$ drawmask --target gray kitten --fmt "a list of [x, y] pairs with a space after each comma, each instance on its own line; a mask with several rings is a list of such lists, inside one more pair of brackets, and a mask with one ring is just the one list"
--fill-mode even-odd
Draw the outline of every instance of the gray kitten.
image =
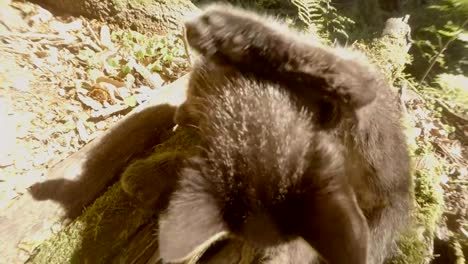
[[[216, 234], [229, 234], [244, 240], [260, 248], [277, 248], [300, 237], [318, 252], [323, 260], [333, 263], [381, 263], [391, 255], [395, 240], [407, 221], [411, 206], [409, 159], [400, 121], [400, 112], [397, 98], [370, 64], [348, 51], [323, 47], [303, 40], [299, 35], [273, 20], [226, 6], [214, 5], [206, 9], [202, 14], [186, 23], [188, 42], [203, 55], [191, 74], [188, 99], [179, 109], [175, 119], [178, 124], [197, 126], [203, 139], [201, 155], [187, 159], [184, 167], [181, 171], [179, 184], [160, 223], [160, 254], [165, 261], [182, 261], [202, 243]], [[273, 257], [272, 263], [282, 263]]]

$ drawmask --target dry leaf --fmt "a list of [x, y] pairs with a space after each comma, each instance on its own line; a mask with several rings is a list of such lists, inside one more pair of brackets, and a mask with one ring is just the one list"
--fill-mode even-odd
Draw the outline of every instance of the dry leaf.
[[103, 107], [101, 103], [86, 96], [84, 96], [78, 93], [77, 96], [80, 101], [87, 106], [93, 109], [94, 110], [98, 111], [102, 109]]
[[104, 107], [107, 107], [106, 103], [109, 103], [114, 104], [115, 102], [114, 98], [108, 90], [99, 84], [97, 83], [95, 84], [94, 84], [92, 88], [87, 94], [87, 96], [88, 96], [95, 100], [100, 102], [103, 103]]
[[134, 96], [128, 96], [130, 97], [126, 97], [124, 100], [124, 103], [129, 106], [131, 107], [135, 107], [137, 104], [138, 103]]
[[[115, 102], [120, 100], [116, 99], [115, 95], [117, 95], [122, 98], [118, 93], [115, 86], [110, 83], [104, 82], [100, 82], [95, 85], [106, 91], [111, 100], [111, 102], [115, 103]], [[107, 101], [109, 101], [108, 99]]]
[[105, 82], [105, 83], [109, 83], [113, 85], [118, 88], [120, 87], [124, 87], [125, 85], [125, 83], [121, 81], [116, 80], [105, 76], [101, 76], [96, 79], [97, 84], [98, 83]]
[[53, 20], [53, 15], [47, 10], [41, 7], [37, 7], [37, 14], [33, 16], [29, 19], [33, 24], [34, 25], [36, 25], [50, 21], [52, 18]]
[[155, 73], [151, 73], [147, 68], [140, 64], [132, 57], [130, 57], [128, 64], [138, 72], [145, 80], [154, 89], [161, 87], [163, 83], [164, 82], [159, 74]]
[[49, 23], [50, 28], [54, 30], [60, 34], [64, 34], [68, 32], [69, 31], [78, 31], [82, 29], [83, 27], [83, 21], [80, 19], [78, 19], [74, 21], [69, 23], [64, 23], [57, 21], [53, 21]]
[[100, 130], [104, 130], [106, 128], [107, 124], [107, 123], [103, 121], [100, 121], [95, 124], [97, 129]]
[[12, 188], [6, 188], [8, 187], [2, 188], [4, 187], [0, 188], [0, 210], [9, 206], [13, 199], [18, 196], [18, 193], [14, 192]]
[[58, 49], [55, 47], [49, 47], [48, 52], [46, 59], [46, 61], [50, 64], [58, 64], [59, 62]]
[[114, 46], [111, 39], [111, 36], [109, 27], [106, 25], [102, 25], [100, 31], [100, 38], [101, 44], [105, 47], [109, 49], [114, 49]]
[[120, 87], [122, 88], [117, 88], [116, 91], [119, 96], [123, 99], [128, 97], [132, 95], [131, 94], [130, 92], [127, 88], [123, 87]]
[[84, 123], [83, 125], [83, 121], [78, 119], [76, 122], [76, 126], [78, 134], [80, 138], [83, 142], [88, 142], [89, 136], [89, 135], [86, 129]]
[[98, 111], [95, 111], [91, 113], [91, 117], [96, 118], [103, 117], [107, 117], [113, 114], [124, 110], [130, 107], [128, 105], [124, 105], [116, 104], [118, 105], [113, 105], [106, 108], [102, 109]]

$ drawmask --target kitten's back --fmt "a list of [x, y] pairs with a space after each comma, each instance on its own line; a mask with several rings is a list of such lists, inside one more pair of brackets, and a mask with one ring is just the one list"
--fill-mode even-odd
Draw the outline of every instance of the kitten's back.
[[[315, 127], [313, 113], [301, 108], [285, 88], [280, 85], [222, 69], [211, 71], [198, 67], [191, 75], [190, 87], [204, 86], [205, 90], [193, 91], [190, 105], [192, 113], [198, 113], [197, 125], [202, 139], [202, 154], [187, 160], [186, 167], [182, 170], [179, 188], [173, 196], [166, 215], [162, 221], [160, 238], [161, 252], [169, 259], [186, 255], [214, 235], [224, 231], [260, 247], [276, 246], [301, 236], [313, 247], [331, 261], [346, 264], [349, 258], [358, 263], [365, 259], [367, 240], [367, 226], [352, 191], [347, 183], [344, 171], [341, 145], [336, 142], [334, 137]], [[184, 240], [173, 240], [183, 230]], [[335, 255], [336, 250], [342, 250], [345, 254]]]

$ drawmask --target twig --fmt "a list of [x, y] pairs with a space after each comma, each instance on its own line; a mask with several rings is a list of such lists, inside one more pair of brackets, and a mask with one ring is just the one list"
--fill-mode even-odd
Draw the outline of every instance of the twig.
[[466, 166], [467, 164], [463, 157], [459, 155], [455, 155], [451, 153], [449, 149], [444, 145], [438, 142], [433, 142], [432, 144], [439, 150], [441, 154], [446, 156], [447, 157], [453, 162], [462, 166]]
[[33, 33], [27, 33], [7, 32], [1, 32], [0, 35], [0, 37], [15, 37], [33, 39], [53, 39], [66, 40], [66, 38], [62, 36], [53, 34], [49, 34]]
[[0, 20], [0, 22], [8, 31], [12, 31], [12, 30], [4, 21]]
[[437, 106], [441, 107], [450, 117], [451, 118], [464, 125], [468, 125], [468, 119], [465, 117], [451, 111], [450, 107], [441, 100], [436, 98], [434, 98], [435, 102], [436, 102]]
[[100, 46], [103, 47], [103, 46], [100, 40], [94, 31], [91, 27], [89, 22], [85, 20], [83, 21], [85, 21], [85, 25], [88, 30], [90, 33], [95, 42]]
[[130, 57], [129, 62], [129, 63], [148, 83], [153, 89], [156, 89], [161, 87], [161, 83], [147, 68], [140, 64], [132, 57]]
[[465, 125], [468, 123], [468, 119], [455, 113], [451, 111], [450, 107], [447, 105], [441, 100], [437, 98], [427, 94], [423, 94], [418, 91], [415, 86], [414, 86], [409, 83], [407, 84], [410, 85], [412, 89], [411, 89], [423, 102], [427, 103], [428, 100], [432, 100], [435, 101], [436, 105], [440, 107], [452, 118], [461, 123]]
[[400, 103], [403, 111], [405, 114], [408, 114], [408, 111], [406, 106], [407, 94], [407, 84], [408, 83], [404, 82], [401, 87], [399, 94], [400, 99]]
[[129, 106], [127, 105], [116, 104], [98, 111], [95, 111], [91, 113], [91, 117], [96, 118], [105, 118], [114, 114], [118, 112], [120, 112], [129, 108]]
[[188, 42], [186, 33], [186, 29], [184, 25], [182, 28], [183, 32], [182, 37], [183, 42], [185, 51], [189, 65], [192, 66], [192, 60], [190, 51]]
[[91, 108], [94, 110], [99, 111], [103, 109], [102, 104], [99, 102], [93, 99], [82, 95], [78, 93], [77, 92], [77, 97], [82, 103]]
[[27, 53], [13, 49], [6, 47], [1, 47], [0, 50], [2, 51], [14, 53], [27, 56], [31, 56], [29, 55], [31, 54]]
[[426, 103], [426, 99], [425, 95], [421, 94], [415, 86], [408, 82], [405, 83], [408, 84], [411, 88], [412, 92], [414, 92], [419, 98], [419, 100], [420, 98], [422, 102]]
[[78, 37], [87, 45], [93, 49], [98, 52], [103, 52], [103, 49], [90, 38], [86, 36], [82, 35]]
[[454, 40], [456, 40], [462, 31], [460, 30], [463, 29], [468, 23], [468, 17], [459, 28], [458, 31], [461, 31], [457, 34], [456, 34], [450, 38], [438, 53], [433, 57], [429, 67], [427, 69], [424, 74], [419, 83], [419, 86], [421, 86], [423, 82], [426, 78], [434, 66], [437, 60], [440, 56], [448, 47]]
[[89, 140], [89, 136], [88, 132], [87, 132], [85, 127], [83, 121], [78, 119], [78, 120], [75, 121], [77, 131], [80, 138], [83, 142], [87, 143]]

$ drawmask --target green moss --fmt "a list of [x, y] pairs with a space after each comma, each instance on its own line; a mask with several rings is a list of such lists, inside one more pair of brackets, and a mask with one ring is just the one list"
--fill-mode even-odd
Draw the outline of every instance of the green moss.
[[422, 236], [413, 230], [401, 238], [398, 245], [399, 245], [400, 255], [389, 262], [392, 264], [415, 264], [424, 263], [424, 261], [427, 257], [427, 245]]
[[140, 226], [148, 222], [151, 218], [151, 212], [140, 209], [141, 205], [126, 195], [121, 188], [119, 184], [115, 184], [108, 189], [104, 195], [99, 198], [89, 207], [76, 220], [55, 236], [44, 243], [39, 247], [37, 255], [32, 258], [31, 263], [57, 264], [68, 263], [108, 263], [110, 257], [117, 253], [126, 245], [128, 238], [134, 234]]
[[198, 139], [197, 135], [193, 129], [180, 129], [171, 137], [163, 143], [154, 147], [152, 154], [145, 158], [134, 161], [122, 174], [121, 182], [123, 190], [140, 201], [147, 206], [151, 208], [155, 206], [165, 204], [168, 195], [177, 180], [177, 169], [180, 165], [184, 156], [195, 154], [198, 150], [195, 146]]
[[[423, 260], [432, 254], [431, 249], [427, 246], [432, 244], [435, 229], [442, 214], [443, 206], [443, 191], [439, 185], [441, 175], [443, 175], [446, 169], [445, 162], [435, 155], [431, 142], [422, 141], [417, 137], [418, 133], [414, 133], [415, 129], [415, 125], [410, 117], [405, 115], [402, 121], [407, 139], [409, 153], [412, 159], [412, 179], [414, 203], [414, 208], [411, 226], [398, 242], [400, 251], [400, 254], [389, 263], [399, 264], [423, 263]], [[371, 44], [357, 43], [354, 47], [363, 51], [370, 57], [373, 62], [379, 66], [391, 83], [395, 82], [396, 80], [404, 78], [403, 70], [409, 59], [405, 47], [402, 43], [391, 37], [386, 37], [375, 40]]]
[[[432, 248], [430, 247], [434, 238], [434, 232], [441, 217], [444, 204], [443, 199], [443, 191], [439, 185], [441, 175], [443, 175], [446, 169], [444, 161], [435, 155], [431, 142], [421, 141], [415, 132], [415, 125], [408, 116], [405, 116], [402, 121], [407, 139], [409, 152], [412, 159], [412, 172], [414, 207], [411, 226], [398, 242], [398, 247], [401, 253], [389, 262], [395, 264], [403, 264], [424, 263], [432, 254]], [[404, 45], [393, 38], [389, 37], [385, 37], [374, 41], [370, 44], [366, 45], [362, 43], [356, 44], [357, 48], [367, 53], [373, 62], [380, 67], [390, 82], [405, 78], [404, 77], [403, 71], [409, 59]]]
[[[122, 188], [119, 182], [112, 186], [90, 206], [84, 210], [83, 214], [63, 230], [47, 241], [40, 245], [36, 255], [31, 259], [31, 263], [57, 264], [68, 263], [109, 263], [112, 257], [125, 248], [129, 238], [136, 233], [139, 228], [153, 220], [153, 212], [143, 209], [141, 203], [127, 195]], [[194, 147], [198, 139], [194, 130], [190, 129], [180, 129], [167, 140], [153, 148], [153, 152], [148, 158], [135, 161], [123, 174], [129, 174], [133, 172], [143, 170], [137, 166], [155, 166], [160, 170], [175, 151], [196, 151]]]
[[[446, 168], [444, 161], [435, 155], [431, 142], [422, 141], [415, 132], [415, 125], [410, 117], [405, 115], [402, 121], [407, 139], [409, 153], [412, 159], [412, 177], [414, 204], [411, 225], [398, 241], [398, 245], [399, 253], [388, 263], [397, 264], [403, 264], [424, 263], [432, 254], [432, 242], [434, 238], [434, 232], [441, 217], [444, 203], [443, 200], [443, 192], [439, 184], [441, 175], [443, 175]], [[355, 48], [362, 51], [368, 55], [372, 62], [382, 70], [390, 83], [394, 83], [405, 78], [403, 71], [410, 58], [407, 52], [405, 44], [397, 39], [392, 37], [388, 36], [374, 40], [371, 43], [359, 42], [354, 45]]]
[[434, 238], [434, 233], [438, 223], [442, 214], [443, 202], [442, 193], [439, 189], [436, 174], [427, 174], [417, 170], [414, 175], [415, 188], [414, 192], [415, 200], [415, 209], [413, 213], [411, 228], [402, 236], [398, 242], [399, 254], [389, 263], [396, 264], [404, 264], [423, 263], [428, 257], [432, 255], [432, 242]]
[[173, 135], [161, 144], [157, 145], [153, 148], [153, 153], [161, 153], [167, 151], [188, 151], [190, 152], [195, 151], [194, 146], [199, 144], [200, 140], [195, 129], [193, 128], [179, 128]]
[[[429, 142], [419, 142], [418, 146], [410, 144], [410, 154], [413, 160], [413, 183], [414, 189], [413, 193], [414, 199], [414, 208], [411, 226], [402, 236], [398, 242], [399, 254], [388, 263], [394, 264], [403, 264], [424, 263], [432, 254], [432, 242], [434, 239], [434, 233], [442, 214], [444, 204], [443, 199], [443, 191], [439, 185], [441, 176], [444, 172], [444, 164], [434, 153], [432, 147]], [[415, 142], [414, 138], [409, 138], [409, 141]]]
[[393, 38], [389, 37], [385, 37], [383, 38], [377, 39], [369, 43], [361, 41], [355, 43], [353, 47], [363, 52], [368, 55], [369, 59], [378, 67], [379, 67], [386, 77], [389, 83], [393, 83], [399, 78], [403, 78], [403, 71], [408, 62], [409, 62], [410, 58], [406, 51], [407, 48], [399, 41]]

